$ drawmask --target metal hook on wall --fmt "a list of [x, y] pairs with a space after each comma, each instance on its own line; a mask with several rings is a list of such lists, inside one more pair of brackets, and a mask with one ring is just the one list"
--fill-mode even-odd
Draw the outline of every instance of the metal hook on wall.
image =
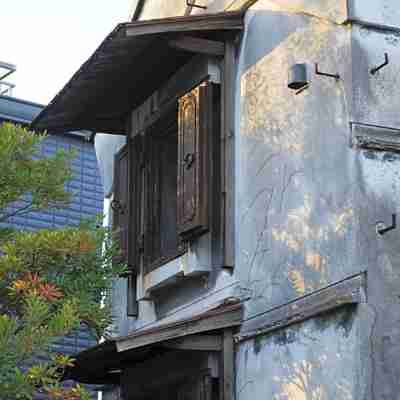
[[193, 1], [187, 0], [186, 1], [186, 5], [189, 7], [191, 7], [203, 9], [207, 9], [207, 6], [198, 5], [196, 4], [196, 0], [191, 0]]
[[376, 232], [380, 235], [382, 236], [388, 232], [392, 230], [396, 229], [397, 225], [397, 218], [396, 214], [392, 214], [392, 224], [389, 226], [384, 226], [386, 225], [382, 222], [378, 222], [376, 225]]
[[322, 72], [319, 70], [319, 66], [317, 62], [315, 65], [315, 74], [318, 75], [333, 78], [337, 80], [341, 79], [339, 74], [333, 74]]
[[380, 65], [370, 70], [371, 75], [374, 75], [380, 70], [389, 64], [389, 57], [388, 53], [384, 53], [385, 59], [385, 61]]

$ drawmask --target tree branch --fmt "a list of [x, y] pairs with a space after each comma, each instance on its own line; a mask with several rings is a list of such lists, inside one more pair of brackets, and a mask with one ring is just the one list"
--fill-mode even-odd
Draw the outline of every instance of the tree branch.
[[0, 224], [1, 222], [5, 222], [10, 218], [19, 215], [23, 215], [33, 211], [36, 209], [34, 208], [33, 207], [33, 202], [30, 202], [25, 206], [16, 210], [16, 211], [8, 213], [9, 214], [4, 214], [0, 216]]

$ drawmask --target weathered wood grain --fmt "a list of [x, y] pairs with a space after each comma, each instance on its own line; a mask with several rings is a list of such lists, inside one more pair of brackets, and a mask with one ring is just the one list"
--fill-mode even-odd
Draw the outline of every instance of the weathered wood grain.
[[242, 331], [234, 337], [236, 342], [247, 340], [262, 334], [266, 334], [306, 320], [345, 305], [362, 303], [365, 298], [364, 282], [365, 278], [363, 274], [360, 274], [330, 286], [281, 306], [274, 308], [247, 321], [243, 324]]

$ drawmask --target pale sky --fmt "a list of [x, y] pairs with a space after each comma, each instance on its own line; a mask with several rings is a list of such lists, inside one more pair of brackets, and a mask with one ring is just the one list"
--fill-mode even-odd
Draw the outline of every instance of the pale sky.
[[135, 0], [2, 0], [0, 15], [0, 61], [16, 64], [17, 70], [8, 80], [17, 85], [12, 94], [16, 97], [35, 102], [46, 104], [58, 93], [73, 74], [94, 51], [104, 38], [118, 23], [128, 21]]

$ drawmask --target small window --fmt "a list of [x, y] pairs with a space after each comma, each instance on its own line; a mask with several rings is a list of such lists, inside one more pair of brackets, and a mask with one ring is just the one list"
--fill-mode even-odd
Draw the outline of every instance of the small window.
[[[117, 213], [124, 212], [115, 219], [119, 226], [124, 225], [125, 236], [121, 236], [125, 256], [131, 268], [139, 272], [139, 266], [143, 265], [144, 274], [150, 272], [186, 252], [189, 242], [218, 226], [221, 221], [213, 221], [213, 216], [220, 215], [219, 207], [220, 181], [219, 127], [220, 123], [220, 97], [218, 85], [206, 82], [195, 88], [181, 98], [141, 134], [135, 136], [128, 145], [128, 173], [121, 177], [115, 177], [117, 183], [122, 179], [129, 191], [128, 201], [122, 185], [117, 186], [116, 197]], [[117, 174], [125, 170], [125, 164], [118, 163], [116, 169]], [[121, 207], [119, 198], [124, 204], [129, 203], [129, 212]]]

